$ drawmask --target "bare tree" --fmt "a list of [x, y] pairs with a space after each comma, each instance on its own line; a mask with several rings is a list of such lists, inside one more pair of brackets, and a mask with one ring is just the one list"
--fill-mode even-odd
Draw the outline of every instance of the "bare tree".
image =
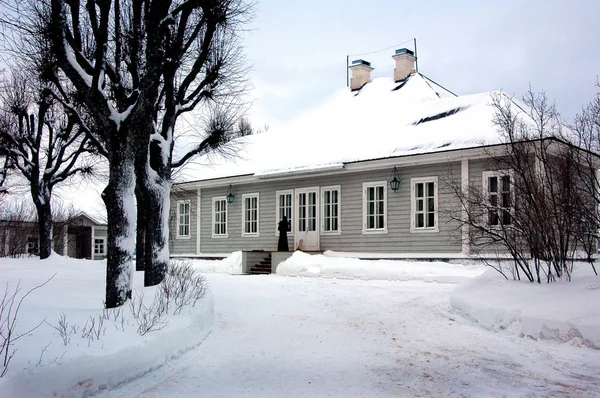
[[[452, 217], [469, 227], [471, 246], [483, 256], [489, 252], [510, 256], [513, 266], [508, 270], [517, 279], [525, 278], [531, 282], [552, 281], [571, 278], [574, 260], [584, 253], [588, 259], [593, 246], [593, 237], [597, 224], [582, 223], [582, 216], [593, 206], [589, 192], [584, 189], [580, 172], [582, 168], [578, 156], [582, 150], [568, 142], [569, 136], [563, 129], [558, 112], [543, 93], [535, 94], [530, 90], [524, 98], [524, 108], [503, 94], [491, 98], [495, 112], [494, 122], [500, 131], [503, 143], [489, 150], [488, 172], [484, 173], [481, 184], [469, 184], [468, 193], [456, 182], [450, 182], [451, 187], [461, 201], [463, 214], [456, 214]], [[497, 269], [504, 273], [501, 266], [495, 265]]]
[[[49, 63], [43, 74], [53, 83], [50, 92], [75, 115], [101, 154], [107, 157], [109, 165], [109, 182], [102, 196], [108, 210], [108, 242], [106, 307], [121, 306], [131, 294], [132, 256], [136, 222], [134, 196], [138, 204], [138, 260], [145, 270], [146, 285], [158, 284], [164, 276], [168, 262], [167, 230], [170, 178], [173, 168], [180, 167], [195, 156], [218, 148], [237, 136], [249, 133], [235, 128], [242, 102], [240, 98], [246, 89], [243, 61], [238, 38], [239, 28], [250, 16], [251, 5], [242, 0], [179, 1], [119, 0], [100, 0], [83, 2], [79, 0], [4, 0], [15, 5], [5, 17], [4, 25], [19, 30], [31, 46], [43, 49]], [[192, 149], [172, 160], [177, 119], [199, 108], [214, 117]]]
[[26, 179], [29, 185], [32, 199], [37, 211], [37, 221], [39, 225], [39, 254], [42, 259], [49, 257], [52, 249], [53, 224], [51, 204], [53, 188], [78, 174], [92, 174], [93, 170], [91, 164], [83, 162], [82, 155], [90, 151], [87, 137], [84, 130], [80, 128], [78, 118], [71, 113], [65, 111], [61, 104], [55, 100], [51, 92], [44, 87], [42, 82], [36, 80], [34, 76], [27, 76], [14, 70], [3, 83], [1, 95], [0, 124], [0, 156], [5, 159], [3, 173], [16, 172]]
[[[577, 152], [578, 162], [578, 172], [583, 188], [588, 194], [587, 196], [593, 204], [588, 207], [582, 216], [587, 223], [592, 226], [600, 227], [600, 175], [598, 170], [600, 167], [597, 156], [600, 152], [600, 91], [598, 91], [595, 96], [582, 110], [575, 118], [571, 126], [571, 130], [576, 134], [573, 140], [574, 144], [585, 150]], [[598, 229], [595, 229], [592, 239], [597, 242], [600, 238]], [[600, 82], [596, 82], [596, 86], [600, 89]], [[598, 247], [594, 244], [594, 253]]]

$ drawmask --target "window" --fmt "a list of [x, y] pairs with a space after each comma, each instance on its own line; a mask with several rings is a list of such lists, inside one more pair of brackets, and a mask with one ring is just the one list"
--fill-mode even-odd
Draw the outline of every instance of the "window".
[[363, 183], [363, 233], [387, 233], [387, 184], [386, 180], [381, 182]]
[[39, 251], [38, 238], [30, 237], [27, 240], [27, 254], [32, 255], [38, 255]]
[[279, 234], [278, 230], [278, 226], [284, 215], [288, 218], [288, 233], [292, 233], [293, 217], [293, 190], [288, 190], [286, 191], [277, 191], [276, 194], [277, 217], [276, 224], [276, 234]]
[[511, 225], [511, 209], [512, 205], [511, 184], [511, 173], [508, 171], [494, 171], [492, 172], [483, 172], [483, 184], [487, 202], [487, 224], [491, 226]]
[[212, 213], [213, 224], [212, 237], [227, 237], [227, 201], [225, 196], [221, 197], [217, 197], [213, 198], [213, 202]]
[[246, 194], [242, 195], [243, 207], [243, 235], [259, 236], [259, 196], [258, 192], [253, 194]]
[[94, 238], [94, 255], [105, 255], [106, 251], [105, 250], [105, 239], [103, 238]]
[[190, 200], [177, 201], [177, 218], [178, 222], [177, 231], [177, 238], [190, 238]]
[[415, 178], [411, 179], [411, 232], [438, 232], [438, 202], [437, 185], [438, 181], [437, 177], [426, 177], [424, 178]]
[[329, 233], [341, 233], [340, 222], [340, 186], [334, 186], [332, 187], [324, 187], [321, 189], [322, 207], [322, 224], [321, 232], [326, 234]]

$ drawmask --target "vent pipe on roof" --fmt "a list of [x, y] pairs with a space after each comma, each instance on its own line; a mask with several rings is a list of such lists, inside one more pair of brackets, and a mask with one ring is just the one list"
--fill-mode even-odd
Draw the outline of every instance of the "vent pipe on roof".
[[374, 68], [370, 66], [370, 62], [360, 59], [353, 61], [349, 68], [352, 74], [350, 81], [350, 87], [352, 91], [358, 90], [368, 83], [371, 82], [370, 75], [371, 72]]
[[397, 82], [406, 79], [410, 74], [415, 72], [415, 57], [413, 51], [405, 48], [401, 48], [396, 50], [394, 55], [391, 57], [396, 61], [396, 66], [394, 70], [394, 78], [395, 82]]

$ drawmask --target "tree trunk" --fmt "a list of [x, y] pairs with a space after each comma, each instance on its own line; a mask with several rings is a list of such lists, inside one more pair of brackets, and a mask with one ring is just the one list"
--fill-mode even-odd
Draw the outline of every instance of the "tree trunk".
[[143, 222], [144, 231], [138, 231], [137, 238], [137, 247], [144, 245], [143, 253], [144, 281], [144, 286], [153, 286], [162, 282], [167, 271], [169, 260], [168, 235], [168, 220], [170, 205], [170, 185], [168, 177], [164, 178], [166, 167], [161, 151], [154, 142], [151, 146], [149, 133], [154, 127], [141, 121], [136, 124], [137, 130], [136, 137], [136, 147], [149, 149], [145, 151], [137, 151], [135, 160], [136, 188], [136, 194], [138, 198], [138, 211], [142, 211], [145, 215]]
[[52, 248], [53, 222], [52, 217], [50, 199], [45, 197], [41, 203], [36, 203], [37, 215], [38, 215], [39, 237], [39, 253], [40, 259], [45, 259], [51, 256]]
[[136, 174], [138, 189], [142, 190], [145, 203], [144, 210], [146, 214], [144, 242], [145, 243], [144, 260], [145, 267], [144, 272], [144, 286], [153, 286], [158, 284], [163, 280], [167, 270], [169, 260], [168, 237], [168, 224], [170, 184], [160, 180], [154, 171], [150, 171], [151, 178], [147, 168], [145, 172], [138, 171]]
[[51, 209], [51, 195], [50, 191], [46, 189], [42, 183], [32, 183], [31, 190], [32, 199], [36, 208], [38, 220], [38, 231], [39, 245], [38, 247], [40, 259], [45, 259], [51, 256], [52, 246], [53, 223]]
[[132, 258], [135, 242], [135, 212], [134, 187], [135, 182], [134, 173], [133, 149], [124, 145], [124, 148], [115, 149], [111, 152], [109, 182], [102, 195], [107, 210], [108, 222], [107, 263], [106, 286], [106, 308], [113, 308], [123, 305], [127, 299], [131, 298], [133, 270]]
[[143, 192], [140, 188], [140, 184], [136, 182], [135, 192], [137, 208], [136, 238], [136, 271], [143, 271], [149, 268], [148, 263], [148, 257], [146, 254], [147, 219], [148, 215], [146, 211], [147, 205], [147, 201], [144, 197]]

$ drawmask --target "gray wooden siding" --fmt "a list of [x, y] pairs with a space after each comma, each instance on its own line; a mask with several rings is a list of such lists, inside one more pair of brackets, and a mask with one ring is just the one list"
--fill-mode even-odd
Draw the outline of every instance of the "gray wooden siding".
[[[451, 220], [446, 212], [460, 210], [460, 205], [457, 199], [446, 186], [449, 179], [460, 179], [461, 173], [460, 162], [398, 168], [401, 185], [399, 192], [393, 192], [387, 184], [387, 234], [363, 234], [363, 182], [388, 181], [391, 177], [391, 170], [386, 170], [340, 174], [302, 179], [270, 181], [234, 186], [233, 191], [236, 195], [234, 203], [228, 206], [228, 238], [212, 238], [212, 198], [226, 195], [227, 187], [201, 189], [201, 253], [219, 253], [240, 250], [277, 250], [276, 224], [276, 191], [281, 190], [340, 185], [341, 189], [341, 235], [320, 235], [320, 250], [329, 250], [359, 252], [436, 253], [457, 253], [461, 252], [460, 229], [459, 223]], [[410, 178], [438, 176], [438, 218], [439, 232], [410, 233], [411, 222]], [[259, 225], [260, 237], [242, 237], [242, 194], [259, 193]], [[192, 238], [189, 242], [175, 240], [172, 246], [172, 253], [179, 254], [195, 252], [196, 219], [192, 216]], [[182, 197], [189, 197], [192, 201], [192, 213], [195, 214], [195, 191], [184, 194], [173, 195], [171, 210], [176, 215], [176, 201]], [[293, 236], [288, 234], [290, 249], [294, 246]]]
[[[176, 186], [172, 188], [171, 196], [169, 226], [169, 245], [171, 253], [176, 254], [195, 254], [197, 251], [197, 233], [198, 229], [197, 220], [197, 191], [180, 191]], [[177, 202], [181, 200], [190, 200], [190, 238], [177, 238]]]

